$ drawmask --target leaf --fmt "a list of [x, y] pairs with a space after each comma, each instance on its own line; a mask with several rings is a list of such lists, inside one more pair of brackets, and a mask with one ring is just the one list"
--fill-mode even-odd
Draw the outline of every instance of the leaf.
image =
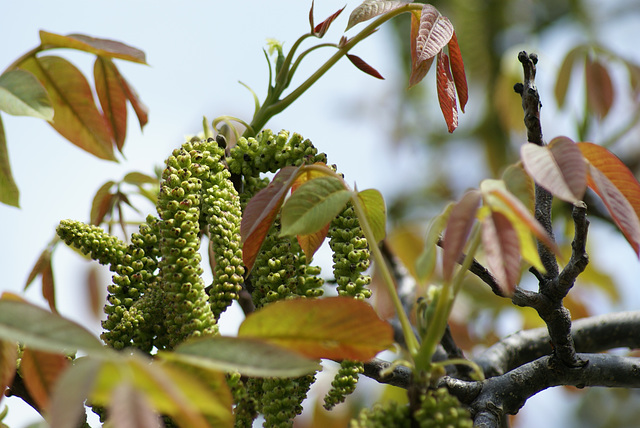
[[565, 137], [557, 137], [552, 140], [548, 146], [539, 146], [532, 143], [528, 143], [521, 146], [521, 156], [525, 170], [534, 180], [553, 195], [565, 201], [577, 204], [582, 200], [587, 186], [587, 165], [580, 150], [573, 141]]
[[39, 34], [41, 42], [47, 48], [55, 47], [68, 48], [79, 50], [91, 53], [95, 55], [121, 59], [143, 64], [147, 64], [144, 52], [138, 49], [116, 41], [105, 39], [96, 38], [81, 34], [71, 34], [64, 36], [40, 30]]
[[325, 227], [316, 232], [310, 234], [300, 235], [296, 236], [298, 242], [306, 257], [306, 262], [309, 263], [312, 261], [313, 256], [317, 251], [320, 247], [324, 241], [328, 233], [331, 224], [327, 224]]
[[338, 360], [347, 359], [359, 361], [367, 361], [374, 357], [377, 353], [390, 347], [393, 342], [393, 335], [391, 326], [378, 318], [371, 306], [365, 302], [347, 297], [331, 297], [323, 299], [296, 299], [275, 302], [248, 316], [241, 325], [238, 333], [239, 337], [260, 339], [295, 351], [310, 358], [321, 358]]
[[19, 207], [19, 190], [14, 180], [11, 169], [6, 142], [6, 140], [2, 118], [0, 117], [0, 202], [12, 206]]
[[24, 286], [23, 291], [26, 291], [30, 285], [35, 279], [38, 275], [42, 274], [42, 273], [46, 266], [50, 263], [51, 257], [51, 250], [47, 248], [40, 255], [34, 266], [31, 271]]
[[[16, 342], [0, 340], [0, 391], [5, 391], [7, 387], [11, 386], [16, 373], [18, 353], [18, 346]], [[3, 397], [0, 396], [0, 403]]]
[[110, 125], [111, 129], [117, 148], [122, 151], [126, 135], [127, 123], [127, 96], [121, 84], [115, 64], [109, 58], [97, 57], [94, 66], [94, 76], [96, 91], [104, 114]]
[[[339, 16], [346, 6], [345, 6], [333, 14], [316, 26], [314, 28], [313, 32], [316, 37], [321, 38], [325, 35], [333, 21]], [[313, 12], [313, 5], [312, 10]]]
[[8, 71], [0, 75], [0, 109], [10, 114], [18, 116], [30, 116], [49, 121], [53, 119], [54, 111], [51, 105], [47, 92], [43, 86], [33, 74], [23, 70], [16, 69]]
[[107, 213], [111, 211], [115, 202], [115, 195], [110, 191], [112, 186], [115, 185], [115, 181], [108, 181], [99, 188], [94, 197], [92, 203], [90, 215], [90, 223], [93, 225], [100, 225], [104, 219]]
[[345, 189], [343, 181], [335, 177], [325, 176], [306, 182], [298, 188], [284, 204], [281, 215], [281, 236], [294, 235], [302, 235], [314, 233], [320, 230], [333, 220], [342, 210], [352, 194], [349, 190]]
[[299, 354], [283, 348], [251, 338], [235, 337], [224, 337], [220, 336], [191, 340], [180, 345], [172, 352], [159, 352], [159, 356], [163, 359], [171, 361], [176, 361], [212, 370], [224, 372], [232, 372], [236, 371], [245, 376], [256, 377], [296, 377], [313, 373], [321, 368], [316, 361], [303, 357]]
[[135, 90], [119, 72], [116, 68], [115, 70], [118, 74], [121, 86], [122, 86], [126, 94], [127, 98], [131, 104], [136, 114], [141, 130], [147, 124], [148, 120], [148, 108], [141, 100], [139, 96]]
[[566, 98], [566, 94], [570, 83], [574, 65], [579, 56], [584, 55], [585, 51], [584, 45], [580, 45], [569, 51], [565, 57], [558, 73], [554, 93], [559, 108], [563, 107]]
[[410, 49], [411, 57], [411, 74], [409, 78], [409, 89], [422, 81], [432, 66], [434, 58], [431, 58], [427, 60], [420, 60], [417, 47], [417, 40], [420, 23], [420, 18], [421, 12], [417, 11], [411, 11]]
[[585, 158], [589, 163], [588, 186], [594, 190], [603, 201], [614, 221], [634, 249], [637, 255], [640, 250], [640, 223], [638, 219], [640, 215], [640, 184], [623, 162], [605, 148], [592, 143], [581, 142], [577, 144]]
[[56, 306], [55, 291], [55, 286], [51, 259], [50, 256], [42, 271], [42, 295], [47, 302], [50, 308], [53, 313], [58, 314]]
[[448, 45], [450, 58], [451, 69], [461, 109], [463, 113], [468, 100], [468, 89], [466, 75], [462, 56], [455, 31], [453, 31], [452, 37]]
[[345, 30], [348, 30], [359, 23], [366, 21], [374, 17], [391, 11], [407, 5], [411, 1], [375, 0], [366, 0], [353, 10], [349, 18], [348, 24]]
[[248, 203], [243, 213], [241, 224], [241, 234], [243, 245], [243, 261], [248, 273], [252, 268], [258, 253], [271, 226], [281, 206], [285, 196], [291, 186], [296, 179], [300, 172], [302, 167], [287, 166], [278, 171], [268, 186], [256, 194]]
[[347, 54], [347, 57], [351, 62], [354, 65], [359, 69], [367, 74], [379, 79], [384, 80], [384, 78], [378, 71], [363, 60], [359, 57], [351, 54]]
[[437, 70], [437, 88], [439, 104], [448, 127], [448, 131], [451, 133], [458, 127], [458, 116], [456, 98], [453, 79], [449, 67], [449, 61], [447, 55], [443, 53], [438, 55]]
[[386, 206], [382, 195], [377, 189], [368, 189], [357, 193], [358, 198], [363, 207], [367, 221], [372, 229], [374, 237], [377, 243], [383, 240], [386, 235]]
[[472, 227], [475, 220], [477, 211], [481, 200], [481, 193], [475, 189], [464, 194], [460, 201], [454, 205], [449, 216], [443, 240], [443, 277], [445, 281], [451, 280], [455, 266], [462, 254]]
[[66, 370], [69, 365], [69, 359], [64, 355], [57, 353], [52, 353], [33, 350], [26, 346], [22, 354], [20, 369], [22, 377], [29, 394], [34, 400], [40, 409], [48, 409], [54, 385], [61, 374]]
[[436, 56], [450, 41], [453, 35], [453, 26], [449, 20], [445, 17], [433, 6], [429, 4], [425, 4], [422, 9], [418, 34], [416, 39], [418, 56], [422, 62]]
[[427, 281], [433, 274], [436, 268], [437, 256], [437, 245], [443, 230], [445, 229], [449, 216], [454, 205], [450, 202], [445, 208], [442, 213], [431, 220], [428, 226], [423, 250], [416, 260], [416, 274], [418, 279], [423, 282]]
[[502, 174], [502, 180], [506, 186], [507, 190], [512, 194], [517, 197], [528, 210], [533, 213], [535, 206], [535, 188], [533, 179], [527, 174], [521, 162], [517, 164], [508, 166]]
[[70, 352], [77, 349], [100, 353], [104, 353], [105, 349], [100, 341], [91, 333], [76, 323], [46, 311], [31, 304], [17, 301], [10, 301], [3, 298], [0, 302], [0, 339], [19, 342], [33, 349], [51, 352]]
[[590, 109], [601, 119], [606, 117], [613, 103], [614, 96], [613, 87], [610, 75], [604, 65], [597, 60], [593, 60], [588, 57], [585, 63], [585, 69], [587, 92], [587, 103]]
[[513, 292], [519, 277], [520, 269], [520, 250], [518, 234], [507, 217], [499, 212], [490, 211], [482, 220], [482, 240], [488, 266], [505, 295], [510, 296]]
[[108, 417], [106, 425], [121, 428], [157, 428], [162, 426], [159, 416], [153, 409], [144, 395], [127, 382], [124, 382], [114, 388], [108, 411]]
[[140, 186], [144, 184], [152, 184], [156, 185], [160, 182], [156, 177], [146, 174], [139, 172], [130, 172], [125, 175], [122, 181], [126, 183], [135, 185]]
[[103, 313], [103, 308], [105, 300], [104, 286], [99, 279], [99, 271], [97, 265], [92, 264], [87, 273], [86, 282], [86, 292], [87, 296], [86, 298], [87, 306], [95, 319], [100, 319]]
[[55, 111], [54, 120], [52, 126], [64, 137], [74, 144], [86, 151], [102, 159], [111, 160], [116, 160], [113, 151], [113, 137], [110, 129], [103, 115], [98, 111], [93, 99], [92, 91], [86, 79], [78, 69], [65, 59], [54, 56], [44, 56], [39, 58], [32, 57], [21, 63], [20, 67], [34, 74], [46, 88]]

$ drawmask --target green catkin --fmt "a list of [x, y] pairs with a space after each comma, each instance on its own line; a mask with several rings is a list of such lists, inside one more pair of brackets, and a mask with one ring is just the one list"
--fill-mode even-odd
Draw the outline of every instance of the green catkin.
[[351, 420], [350, 424], [350, 428], [386, 428], [390, 427], [399, 428], [411, 428], [411, 419], [409, 413], [409, 407], [406, 405], [401, 405], [396, 402], [391, 401], [384, 404], [377, 403], [371, 408], [363, 408], [356, 419]]
[[325, 397], [323, 405], [325, 409], [330, 410], [336, 405], [344, 401], [347, 395], [351, 394], [355, 389], [360, 374], [364, 372], [364, 368], [361, 362], [345, 360], [341, 362], [340, 367], [331, 384], [331, 388]]
[[258, 409], [260, 404], [257, 398], [261, 395], [263, 378], [250, 378], [243, 381], [239, 379], [233, 380], [234, 374], [228, 380], [232, 392], [235, 405], [233, 411], [235, 419], [235, 428], [251, 428], [255, 419], [258, 415]]
[[450, 394], [446, 388], [442, 387], [441, 388], [428, 390], [421, 398], [421, 406], [414, 414], [415, 419], [421, 428], [472, 428], [473, 424], [468, 410], [464, 408], [456, 397]]
[[88, 255], [93, 259], [104, 265], [109, 265], [111, 270], [115, 270], [116, 265], [121, 263], [127, 250], [127, 244], [121, 240], [109, 234], [100, 227], [73, 220], [62, 220], [56, 230], [59, 237], [69, 246], [76, 248], [84, 255]]
[[302, 402], [306, 397], [309, 389], [314, 380], [314, 375], [309, 375], [298, 378], [292, 379], [266, 378], [262, 384], [261, 409], [265, 419], [264, 427], [269, 428], [287, 428], [293, 426], [293, 418], [302, 412]]

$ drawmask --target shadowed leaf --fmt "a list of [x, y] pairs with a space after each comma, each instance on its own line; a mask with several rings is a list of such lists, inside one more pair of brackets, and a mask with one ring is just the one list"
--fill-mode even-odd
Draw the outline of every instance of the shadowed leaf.
[[16, 372], [18, 352], [18, 346], [16, 342], [0, 340], [0, 391], [5, 391], [7, 387], [12, 384]]
[[42, 273], [46, 266], [50, 263], [51, 257], [51, 252], [49, 249], [45, 249], [40, 255], [34, 266], [31, 271], [24, 286], [23, 291], [26, 291], [28, 288], [38, 275], [42, 274]]
[[239, 328], [238, 337], [257, 338], [293, 350], [310, 358], [321, 358], [338, 360], [347, 359], [361, 361], [370, 360], [379, 352], [388, 348], [393, 342], [393, 335], [391, 326], [378, 318], [373, 308], [365, 302], [345, 297], [332, 297], [323, 299], [298, 299], [275, 302], [248, 316]]
[[466, 75], [462, 56], [455, 31], [454, 31], [451, 39], [448, 45], [450, 58], [451, 69], [460, 105], [461, 111], [464, 112], [468, 99], [468, 89]]
[[115, 195], [110, 192], [111, 188], [116, 182], [108, 181], [99, 188], [94, 197], [92, 203], [90, 215], [90, 223], [93, 225], [100, 225], [108, 212], [110, 212], [114, 205], [115, 201]]
[[439, 104], [448, 127], [448, 131], [451, 133], [458, 127], [458, 115], [455, 91], [454, 84], [449, 67], [449, 61], [447, 55], [443, 53], [438, 55], [437, 70], [437, 88]]
[[429, 4], [425, 4], [422, 9], [422, 13], [420, 19], [420, 23], [416, 42], [418, 55], [420, 60], [424, 61], [436, 56], [450, 41], [453, 35], [453, 26], [449, 20], [445, 17], [433, 6]]
[[306, 262], [309, 263], [312, 261], [313, 256], [317, 251], [320, 247], [324, 241], [328, 233], [331, 224], [327, 224], [324, 228], [314, 233], [296, 236], [298, 242], [306, 257]]
[[47, 92], [43, 86], [34, 75], [24, 70], [11, 70], [0, 75], [0, 110], [16, 116], [30, 116], [46, 120], [52, 120], [54, 115], [54, 111], [51, 105]]
[[113, 390], [113, 397], [111, 398], [109, 407], [107, 425], [119, 428], [158, 428], [164, 426], [158, 415], [153, 409], [144, 395], [127, 382], [123, 382]]
[[585, 53], [585, 46], [580, 45], [568, 52], [564, 59], [558, 74], [554, 91], [556, 102], [559, 108], [563, 108], [567, 92], [576, 60]]
[[557, 137], [552, 140], [548, 146], [539, 146], [530, 142], [521, 146], [521, 157], [525, 168], [535, 181], [555, 196], [567, 202], [577, 203], [583, 198], [587, 183], [587, 165], [580, 150], [573, 141], [565, 137]]
[[502, 180], [505, 184], [508, 191], [518, 198], [529, 211], [533, 213], [535, 205], [535, 188], [533, 179], [527, 174], [521, 163], [508, 166], [503, 173]]
[[518, 234], [507, 217], [499, 212], [490, 211], [482, 220], [482, 241], [487, 261], [488, 266], [505, 295], [511, 295], [519, 278], [520, 268], [520, 250]]
[[40, 42], [48, 48], [55, 47], [69, 48], [83, 51], [95, 54], [95, 55], [121, 59], [143, 64], [147, 64], [144, 52], [120, 42], [106, 39], [102, 39], [80, 34], [72, 34], [65, 36], [52, 33], [40, 30]]
[[176, 361], [222, 372], [232, 372], [237, 371], [242, 375], [254, 377], [297, 377], [312, 373], [321, 368], [316, 361], [311, 360], [289, 350], [255, 339], [239, 337], [212, 337], [188, 341], [178, 346], [174, 352], [159, 352], [160, 357], [170, 361]]
[[103, 112], [109, 123], [118, 149], [122, 151], [126, 135], [127, 121], [127, 110], [126, 106], [127, 96], [121, 84], [115, 64], [109, 58], [97, 57], [94, 66], [94, 77], [96, 90]]
[[56, 306], [55, 291], [55, 286], [51, 259], [50, 256], [42, 271], [42, 295], [47, 302], [52, 312], [56, 314], [58, 313]]
[[366, 0], [353, 10], [349, 18], [348, 24], [345, 31], [360, 23], [368, 20], [374, 17], [402, 7], [411, 2], [410, 1], [374, 0]]
[[112, 141], [113, 137], [110, 129], [104, 117], [98, 110], [93, 99], [92, 91], [85, 77], [78, 69], [65, 59], [53, 56], [44, 56], [39, 58], [32, 57], [21, 63], [20, 67], [33, 73], [45, 87], [49, 95], [55, 113], [52, 125], [59, 133], [71, 142], [86, 151], [102, 159], [115, 160]]
[[69, 359], [64, 355], [57, 353], [51, 353], [34, 350], [27, 347], [22, 354], [21, 361], [20, 371], [26, 387], [30, 395], [38, 405], [40, 409], [48, 409], [50, 400], [53, 390], [53, 386], [61, 374], [66, 370], [69, 365]]
[[74, 360], [73, 365], [61, 375], [58, 381], [54, 386], [51, 404], [47, 417], [50, 428], [62, 428], [75, 427], [79, 426], [81, 419], [85, 413], [84, 402], [88, 395], [92, 387], [97, 374], [102, 364], [102, 360], [87, 358], [85, 357]]
[[440, 239], [442, 231], [445, 229], [448, 219], [454, 204], [450, 203], [445, 208], [442, 213], [431, 220], [428, 227], [425, 239], [424, 248], [416, 261], [416, 274], [418, 279], [423, 282], [429, 279], [435, 271], [437, 259], [437, 244]]
[[378, 71], [363, 60], [359, 57], [351, 54], [347, 54], [347, 58], [359, 69], [367, 74], [379, 79], [384, 80], [384, 78]]
[[461, 256], [476, 217], [476, 212], [479, 206], [481, 199], [480, 191], [473, 190], [465, 193], [459, 202], [454, 205], [449, 216], [443, 240], [443, 277], [445, 281], [449, 281], [453, 275], [454, 268]]
[[100, 319], [103, 313], [103, 309], [105, 298], [105, 286], [100, 280], [98, 266], [94, 264], [89, 268], [86, 280], [87, 300], [87, 305], [91, 313], [95, 319]]
[[19, 207], [19, 190], [14, 180], [11, 169], [8, 153], [2, 117], [0, 115], [0, 202], [12, 206]]
[[369, 189], [358, 192], [357, 196], [364, 209], [366, 218], [373, 232], [374, 237], [377, 243], [384, 239], [386, 235], [386, 206], [382, 195], [377, 189]]
[[[318, 38], [322, 38], [326, 33], [333, 22], [341, 13], [345, 8], [345, 6], [314, 27], [314, 33]], [[311, 14], [313, 11], [313, 5], [312, 8]]]
[[601, 119], [606, 117], [613, 103], [614, 95], [612, 82], [608, 71], [600, 61], [587, 58], [585, 65], [587, 92], [587, 103], [592, 111]]

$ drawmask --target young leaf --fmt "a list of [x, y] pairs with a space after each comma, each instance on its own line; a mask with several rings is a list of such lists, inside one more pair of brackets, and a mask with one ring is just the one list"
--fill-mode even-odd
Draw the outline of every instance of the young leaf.
[[520, 247], [518, 234], [507, 217], [499, 212], [489, 211], [482, 220], [482, 240], [488, 266], [505, 295], [511, 295], [515, 289], [515, 286], [518, 280], [520, 271]]
[[121, 84], [118, 73], [114, 64], [109, 58], [97, 57], [94, 66], [94, 76], [96, 91], [104, 114], [109, 123], [118, 149], [122, 151], [126, 135], [127, 121], [127, 108], [126, 106], [127, 96]]
[[232, 372], [237, 371], [242, 375], [254, 377], [296, 377], [313, 373], [321, 368], [316, 361], [306, 358], [295, 352], [255, 339], [239, 337], [224, 337], [220, 336], [191, 340], [180, 345], [172, 352], [159, 352], [159, 356], [163, 359], [171, 361], [176, 361], [212, 370], [224, 372]]
[[424, 61], [420, 60], [417, 47], [417, 40], [420, 23], [420, 18], [421, 12], [417, 11], [411, 11], [411, 21], [410, 42], [411, 64], [411, 74], [409, 80], [409, 88], [410, 88], [422, 81], [430, 69], [433, 63], [434, 57]]
[[579, 57], [585, 53], [585, 46], [580, 45], [568, 52], [564, 59], [557, 77], [554, 93], [559, 108], [562, 108], [564, 104], [575, 62]]
[[50, 121], [53, 119], [54, 112], [46, 90], [34, 75], [26, 71], [17, 69], [6, 72], [0, 75], [0, 110], [4, 111], [10, 114], [20, 116], [30, 116]]
[[92, 203], [90, 215], [90, 223], [93, 225], [100, 225], [104, 219], [107, 213], [111, 211], [116, 201], [115, 199], [115, 195], [110, 191], [115, 182], [111, 181], [108, 181], [99, 188], [94, 197]]
[[416, 260], [416, 274], [418, 279], [423, 282], [430, 278], [435, 270], [437, 258], [437, 244], [440, 238], [442, 231], [445, 229], [449, 216], [454, 205], [451, 203], [443, 210], [444, 211], [430, 221], [427, 231], [423, 250]]
[[47, 302], [51, 311], [55, 314], [59, 314], [56, 307], [55, 290], [55, 285], [52, 267], [52, 262], [50, 256], [42, 271], [42, 295]]
[[311, 32], [313, 32], [315, 27], [314, 20], [314, 0], [312, 0], [312, 2], [309, 13], [309, 21]]
[[591, 110], [602, 120], [607, 115], [613, 103], [614, 95], [612, 82], [609, 73], [602, 63], [597, 60], [593, 60], [588, 57], [585, 66], [587, 93], [587, 103]]
[[517, 197], [528, 210], [533, 213], [535, 206], [535, 188], [533, 179], [527, 174], [521, 162], [517, 164], [508, 166], [502, 174], [502, 180], [506, 186], [506, 189], [512, 194]]
[[248, 203], [243, 214], [241, 225], [241, 233], [243, 244], [243, 261], [248, 273], [252, 269], [254, 262], [268, 232], [281, 206], [285, 196], [291, 186], [296, 179], [302, 167], [287, 166], [281, 169], [274, 177], [270, 184], [255, 195]]
[[332, 297], [323, 299], [299, 299], [279, 301], [269, 305], [260, 310], [249, 315], [239, 327], [238, 337], [256, 338], [293, 350], [310, 358], [321, 358], [338, 360], [347, 359], [359, 361], [368, 361], [379, 352], [388, 348], [393, 342], [393, 335], [391, 326], [377, 317], [373, 309], [368, 303], [358, 300], [345, 297]]
[[13, 382], [16, 372], [18, 353], [18, 347], [17, 343], [9, 341], [0, 340], [0, 391], [5, 391]]
[[57, 353], [51, 353], [34, 350], [26, 347], [23, 352], [21, 359], [20, 371], [26, 387], [30, 395], [37, 404], [40, 409], [48, 409], [50, 400], [53, 390], [53, 386], [61, 374], [66, 370], [69, 365], [69, 359], [64, 355]]
[[344, 184], [340, 179], [330, 176], [325, 176], [306, 182], [295, 191], [283, 206], [281, 216], [281, 235], [302, 235], [314, 233], [320, 230], [339, 214], [351, 196], [351, 192], [345, 189]]
[[330, 16], [322, 22], [313, 28], [313, 32], [316, 37], [321, 38], [325, 35], [333, 21], [339, 16], [346, 6], [345, 6]]
[[41, 30], [39, 34], [42, 45], [46, 45], [47, 48], [55, 47], [68, 48], [84, 51], [100, 56], [122, 59], [142, 64], [146, 64], [146, 60], [144, 52], [138, 49], [116, 41], [105, 39], [96, 38], [80, 34], [72, 34], [65, 36], [47, 32]]
[[524, 167], [531, 177], [539, 184], [555, 196], [567, 202], [578, 203], [583, 197], [587, 184], [587, 165], [580, 150], [573, 141], [565, 137], [558, 137], [553, 139], [548, 146], [540, 146], [530, 143], [521, 146], [521, 156]]
[[120, 83], [126, 94], [127, 98], [131, 104], [136, 114], [141, 130], [147, 124], [148, 120], [148, 108], [141, 100], [138, 94], [122, 75], [119, 73], [118, 69], [114, 67], [114, 71], [117, 72]]
[[459, 101], [461, 110], [463, 113], [465, 111], [465, 107], [468, 100], [468, 89], [465, 70], [461, 52], [458, 43], [455, 31], [454, 31], [451, 39], [448, 45], [449, 51], [452, 75], [454, 80]]
[[384, 80], [384, 78], [378, 71], [363, 60], [359, 57], [351, 54], [347, 54], [347, 57], [351, 62], [354, 65], [359, 69], [367, 74], [379, 79]]
[[374, 17], [391, 11], [399, 8], [411, 2], [408, 0], [403, 1], [383, 0], [366, 0], [353, 10], [349, 18], [348, 24], [345, 30], [348, 30], [359, 23], [366, 21]]
[[33, 349], [52, 352], [68, 352], [78, 349], [94, 352], [104, 353], [105, 349], [100, 341], [91, 333], [76, 323], [46, 311], [38, 307], [24, 302], [4, 300], [0, 301], [0, 339], [20, 342]]
[[438, 55], [437, 70], [437, 88], [439, 104], [448, 127], [448, 131], [451, 133], [458, 127], [458, 115], [455, 91], [454, 84], [449, 67], [449, 61], [447, 55], [443, 53]]
[[453, 26], [449, 20], [445, 17], [433, 6], [429, 4], [425, 4], [422, 9], [417, 39], [416, 38], [418, 57], [422, 62], [436, 56], [450, 41], [453, 35]]
[[19, 207], [19, 190], [14, 180], [11, 170], [3, 124], [1, 116], [0, 117], [0, 202], [15, 207]]
[[140, 391], [136, 389], [128, 382], [124, 382], [114, 388], [108, 411], [109, 416], [105, 425], [121, 428], [156, 428], [161, 427], [160, 422], [159, 415], [155, 412], [146, 398]]
[[103, 115], [98, 111], [93, 99], [92, 91], [86, 79], [78, 69], [65, 59], [53, 56], [44, 56], [39, 58], [32, 57], [21, 63], [20, 67], [34, 74], [46, 88], [55, 112], [53, 126], [59, 133], [71, 142], [86, 151], [102, 159], [111, 160], [116, 160], [113, 151], [113, 137], [110, 129]]
[[638, 219], [640, 215], [640, 184], [623, 162], [605, 148], [592, 143], [581, 142], [577, 144], [585, 158], [589, 163], [588, 186], [594, 190], [603, 201], [614, 221], [638, 255], [640, 249], [640, 223]]
[[313, 257], [313, 256], [320, 247], [328, 234], [328, 232], [331, 224], [327, 224], [325, 227], [316, 232], [309, 234], [296, 236], [298, 242], [301, 248], [305, 254], [307, 263], [310, 263]]
[[372, 229], [377, 244], [386, 237], [386, 206], [382, 195], [377, 189], [368, 189], [363, 191], [358, 192], [357, 196], [364, 209], [367, 220]]
[[157, 185], [159, 182], [158, 178], [150, 175], [139, 172], [130, 172], [124, 176], [122, 181], [126, 183], [134, 185], [139, 186], [146, 184], [153, 184]]
[[465, 193], [459, 202], [454, 205], [449, 216], [443, 240], [443, 277], [445, 281], [449, 281], [453, 275], [454, 267], [461, 257], [463, 250], [476, 217], [476, 212], [479, 206], [481, 199], [480, 191], [474, 190]]

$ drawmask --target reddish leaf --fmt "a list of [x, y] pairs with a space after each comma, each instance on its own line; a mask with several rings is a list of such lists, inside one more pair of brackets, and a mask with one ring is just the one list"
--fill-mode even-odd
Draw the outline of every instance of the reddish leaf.
[[55, 294], [55, 286], [52, 268], [51, 258], [50, 257], [42, 272], [42, 294], [48, 304], [50, 308], [53, 313], [58, 314], [56, 307]]
[[585, 158], [590, 164], [588, 182], [588, 186], [598, 194], [605, 204], [613, 219], [634, 249], [638, 254], [640, 249], [640, 223], [638, 219], [640, 215], [640, 184], [631, 172], [620, 159], [606, 149], [593, 143], [581, 142], [577, 144]]
[[248, 316], [238, 330], [238, 337], [254, 337], [296, 351], [310, 358], [322, 358], [338, 360], [346, 359], [362, 361], [370, 360], [379, 352], [391, 346], [393, 342], [393, 334], [391, 326], [379, 318], [371, 306], [366, 302], [346, 297], [333, 297], [322, 299], [296, 299], [275, 302]]
[[606, 68], [597, 60], [593, 60], [588, 57], [585, 64], [587, 95], [587, 102], [591, 110], [600, 118], [606, 117], [613, 103], [614, 95], [612, 82], [609, 74]]
[[378, 71], [363, 60], [359, 57], [351, 54], [347, 54], [347, 58], [359, 69], [364, 72], [374, 77], [379, 79], [384, 80], [384, 78]]
[[93, 199], [90, 216], [90, 223], [93, 225], [100, 225], [104, 219], [107, 213], [111, 211], [115, 202], [115, 195], [110, 192], [111, 188], [116, 182], [108, 181], [98, 189]]
[[118, 74], [121, 85], [125, 92], [127, 96], [127, 98], [131, 104], [135, 112], [139, 122], [141, 129], [147, 124], [148, 120], [148, 108], [141, 100], [138, 94], [133, 88], [119, 72], [117, 69], [114, 70], [118, 72]]
[[96, 55], [122, 59], [143, 64], [147, 64], [144, 52], [140, 50], [116, 41], [105, 39], [96, 38], [80, 34], [72, 34], [65, 36], [44, 31], [40, 31], [40, 35], [41, 43], [48, 48], [53, 47], [58, 47], [75, 49], [92, 53]]
[[407, 0], [402, 1], [384, 0], [366, 0], [353, 10], [350, 16], [346, 30], [351, 28], [359, 23], [366, 21], [372, 18], [402, 7], [411, 2]]
[[507, 217], [501, 213], [492, 211], [482, 220], [482, 240], [488, 266], [502, 290], [507, 295], [512, 295], [519, 277], [520, 269], [520, 247], [518, 234]]
[[309, 13], [309, 22], [312, 33], [314, 30], [315, 25], [314, 24], [314, 0], [312, 0], [312, 4]]
[[99, 320], [102, 315], [102, 309], [104, 305], [105, 299], [103, 287], [99, 280], [99, 271], [97, 265], [91, 265], [88, 272], [86, 283], [88, 299], [87, 304], [93, 316]]
[[449, 63], [448, 56], [442, 52], [438, 57], [437, 68], [437, 87], [439, 104], [448, 127], [448, 131], [451, 133], [458, 127], [458, 116], [455, 91], [453, 79], [449, 67]]
[[[325, 35], [333, 21], [339, 16], [346, 6], [337, 11], [315, 27], [313, 32], [316, 37], [321, 38]], [[312, 10], [313, 12], [313, 5]]]
[[127, 121], [127, 111], [126, 106], [127, 96], [121, 84], [118, 73], [113, 63], [110, 59], [102, 57], [97, 57], [94, 66], [94, 77], [96, 90], [103, 112], [109, 123], [118, 149], [122, 151], [126, 135]]
[[45, 56], [37, 58], [32, 57], [21, 63], [20, 67], [34, 74], [46, 88], [55, 112], [52, 126], [63, 136], [71, 142], [86, 151], [102, 159], [116, 160], [113, 151], [113, 137], [110, 129], [104, 117], [98, 110], [94, 102], [91, 88], [83, 74], [74, 66], [63, 58], [52, 56]]
[[49, 407], [50, 398], [53, 390], [53, 386], [60, 375], [69, 365], [69, 360], [65, 355], [34, 350], [29, 348], [25, 348], [21, 358], [21, 362], [20, 371], [27, 389], [41, 410]]
[[[0, 391], [5, 391], [7, 387], [11, 386], [16, 372], [18, 352], [18, 344], [14, 342], [0, 340]], [[0, 394], [0, 403], [1, 401], [4, 394]]]
[[460, 49], [455, 32], [455, 30], [448, 45], [451, 65], [451, 69], [461, 109], [464, 113], [466, 104], [468, 100], [468, 91], [466, 75], [463, 61]]
[[113, 391], [108, 413], [109, 417], [106, 424], [107, 425], [120, 428], [158, 428], [164, 426], [158, 415], [153, 409], [145, 396], [140, 390], [135, 388], [129, 382], [124, 382], [113, 389]]
[[327, 224], [324, 228], [315, 233], [304, 235], [297, 235], [297, 240], [306, 257], [306, 262], [310, 263], [313, 257], [313, 256], [320, 247], [324, 241], [327, 235], [329, 230], [330, 224]]
[[268, 232], [283, 202], [285, 195], [297, 177], [302, 167], [287, 166], [283, 168], [276, 174], [271, 182], [267, 187], [263, 189], [250, 200], [245, 209], [241, 223], [241, 235], [243, 243], [243, 261], [248, 272], [251, 271], [254, 262]]
[[530, 143], [521, 146], [521, 157], [525, 168], [529, 175], [539, 184], [555, 196], [567, 202], [578, 203], [583, 197], [587, 184], [587, 165], [580, 150], [573, 141], [565, 137], [557, 137], [547, 146], [540, 146]]
[[411, 18], [410, 46], [411, 56], [411, 74], [409, 80], [409, 88], [410, 88], [422, 81], [432, 66], [434, 58], [433, 57], [427, 60], [420, 60], [417, 47], [417, 40], [420, 23], [420, 17], [421, 13], [418, 11], [411, 11]]
[[418, 56], [421, 61], [434, 57], [449, 43], [453, 35], [453, 26], [449, 20], [445, 17], [433, 6], [429, 4], [425, 4], [422, 9], [417, 39], [416, 38]]
[[481, 200], [481, 193], [475, 189], [466, 193], [457, 204], [455, 204], [449, 216], [443, 240], [443, 277], [445, 281], [449, 281], [452, 277], [455, 264], [457, 263], [462, 253], [475, 219], [477, 209]]
[[28, 277], [23, 290], [26, 291], [28, 288], [38, 275], [42, 274], [42, 273], [46, 266], [50, 263], [51, 257], [51, 252], [49, 249], [45, 249], [40, 255], [34, 266], [31, 271]]

